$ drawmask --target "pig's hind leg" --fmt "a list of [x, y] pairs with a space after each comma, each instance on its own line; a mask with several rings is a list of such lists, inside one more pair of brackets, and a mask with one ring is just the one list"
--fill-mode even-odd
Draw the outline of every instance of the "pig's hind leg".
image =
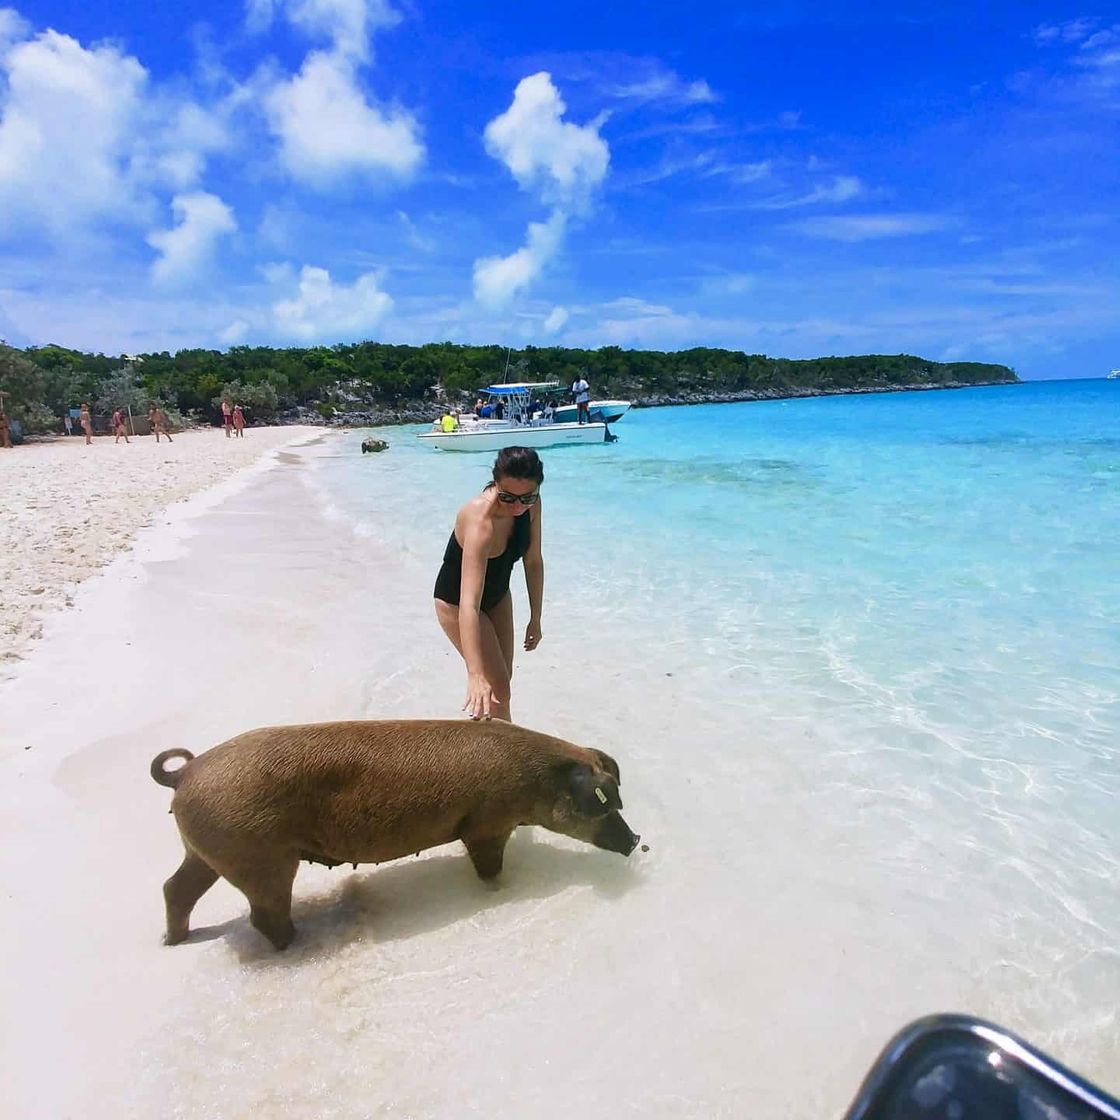
[[218, 873], [191, 850], [187, 848], [183, 861], [178, 869], [164, 884], [163, 890], [165, 901], [167, 927], [164, 944], [171, 945], [178, 944], [187, 938], [189, 931], [189, 921], [192, 910], [200, 898], [218, 879]]
[[269, 850], [240, 853], [235, 865], [221, 867], [221, 874], [244, 894], [250, 903], [250, 923], [279, 950], [287, 948], [294, 936], [295, 930], [290, 916], [293, 884], [299, 863], [299, 853]]

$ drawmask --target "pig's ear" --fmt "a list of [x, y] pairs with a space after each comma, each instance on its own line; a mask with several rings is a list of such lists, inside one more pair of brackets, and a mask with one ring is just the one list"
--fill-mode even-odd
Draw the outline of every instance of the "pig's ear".
[[571, 769], [568, 781], [568, 789], [578, 810], [584, 815], [590, 817], [604, 816], [612, 810], [622, 809], [622, 804], [614, 778], [598, 779], [590, 767], [576, 763]]
[[621, 785], [620, 772], [617, 762], [609, 754], [597, 749], [591, 749], [590, 752], [596, 759], [600, 766], [602, 768], [612, 775], [617, 785]]

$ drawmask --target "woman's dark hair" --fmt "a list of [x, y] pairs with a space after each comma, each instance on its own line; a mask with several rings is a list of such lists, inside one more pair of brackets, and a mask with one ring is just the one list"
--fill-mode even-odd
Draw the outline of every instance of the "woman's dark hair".
[[498, 453], [493, 466], [493, 478], [495, 482], [502, 477], [533, 481], [539, 484], [543, 483], [544, 477], [543, 465], [535, 450], [524, 447], [515, 446], [504, 448]]

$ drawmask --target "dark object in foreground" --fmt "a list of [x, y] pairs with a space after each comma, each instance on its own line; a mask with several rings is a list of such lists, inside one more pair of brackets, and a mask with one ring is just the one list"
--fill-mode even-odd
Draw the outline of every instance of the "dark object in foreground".
[[[300, 860], [333, 865], [385, 862], [461, 839], [480, 878], [489, 880], [501, 872], [505, 845], [517, 825], [534, 824], [628, 857], [639, 841], [622, 818], [618, 765], [609, 755], [501, 721], [416, 721], [361, 721], [265, 728], [239, 735], [196, 758], [187, 750], [162, 751], [150, 764], [153, 780], [176, 790], [172, 806], [186, 851], [182, 865], [164, 885], [168, 945], [187, 938], [192, 908], [221, 875], [248, 897], [251, 923], [281, 950], [295, 935], [290, 916], [292, 886]], [[164, 769], [173, 757], [188, 760], [179, 770]]]
[[386, 441], [372, 438], [368, 438], [362, 441], [361, 448], [363, 453], [380, 452], [386, 450], [389, 445]]
[[962, 1015], [935, 1015], [912, 1022], [888, 1043], [863, 1083], [844, 1120], [1120, 1120], [1120, 1103], [1012, 1034], [988, 1022]]

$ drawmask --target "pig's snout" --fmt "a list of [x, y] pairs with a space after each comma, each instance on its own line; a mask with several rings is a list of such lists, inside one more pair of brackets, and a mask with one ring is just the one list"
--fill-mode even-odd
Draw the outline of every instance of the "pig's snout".
[[633, 833], [618, 811], [612, 811], [603, 820], [594, 835], [593, 842], [597, 847], [618, 853], [628, 857], [640, 841], [640, 836]]

